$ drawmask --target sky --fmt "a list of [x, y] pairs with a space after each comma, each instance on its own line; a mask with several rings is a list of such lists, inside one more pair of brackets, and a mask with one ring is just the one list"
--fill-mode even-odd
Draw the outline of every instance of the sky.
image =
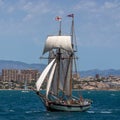
[[77, 43], [79, 60], [78, 61], [78, 68], [79, 70], [102, 69], [100, 70], [109, 69], [120, 69], [120, 10], [120, 0], [0, 0], [0, 60], [8, 60], [19, 61], [31, 64], [34, 63], [40, 63], [39, 58], [42, 54], [44, 43], [48, 35], [54, 35], [58, 34], [59, 23], [55, 19], [56, 16], [62, 16], [62, 34], [69, 34], [70, 32], [71, 18], [65, 17], [69, 14], [73, 13], [75, 16], [75, 31]]

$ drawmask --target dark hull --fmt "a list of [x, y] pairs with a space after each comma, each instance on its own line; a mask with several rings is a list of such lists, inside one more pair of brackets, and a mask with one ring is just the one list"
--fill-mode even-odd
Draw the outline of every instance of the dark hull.
[[67, 111], [76, 112], [74, 111], [78, 112], [76, 111], [82, 112], [88, 110], [90, 108], [91, 104], [82, 105], [76, 104], [66, 104], [68, 105], [57, 103], [51, 103], [47, 106], [47, 110], [52, 111]]
[[41, 100], [46, 108], [47, 108], [48, 111], [67, 111], [76, 112], [74, 111], [78, 112], [76, 111], [82, 112], [87, 110], [91, 107], [92, 101], [88, 99], [79, 100], [75, 100], [70, 102], [64, 101], [55, 101], [54, 99], [54, 101], [46, 99], [45, 96], [39, 93], [37, 94], [40, 96]]

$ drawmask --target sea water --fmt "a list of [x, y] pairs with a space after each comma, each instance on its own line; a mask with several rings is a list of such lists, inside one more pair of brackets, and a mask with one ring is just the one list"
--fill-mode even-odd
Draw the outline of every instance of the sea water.
[[[84, 112], [51, 112], [47, 111], [40, 99], [33, 91], [25, 92], [24, 92], [17, 90], [18, 91], [12, 90], [1, 90], [0, 93], [0, 120], [120, 120], [120, 91], [82, 91], [82, 95], [86, 98], [90, 98], [93, 102], [91, 107], [88, 111]], [[73, 91], [74, 96], [75, 95], [80, 93], [77, 91]]]

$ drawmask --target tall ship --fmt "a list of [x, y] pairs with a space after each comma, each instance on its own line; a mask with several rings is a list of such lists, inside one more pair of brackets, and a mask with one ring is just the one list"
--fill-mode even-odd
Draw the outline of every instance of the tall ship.
[[[85, 111], [89, 109], [91, 105], [91, 100], [89, 99], [84, 99], [83, 96], [74, 96], [72, 91], [73, 89], [72, 85], [73, 83], [73, 74], [79, 74], [74, 72], [77, 71], [76, 59], [78, 59], [76, 55], [75, 43], [74, 38], [74, 14], [71, 14], [67, 16], [72, 18], [71, 22], [71, 31], [70, 35], [62, 35], [61, 30], [61, 17], [57, 17], [56, 20], [58, 20], [60, 24], [59, 30], [59, 34], [57, 35], [49, 36], [47, 37], [43, 51], [43, 57], [47, 52], [48, 58], [47, 56], [48, 62], [48, 64], [41, 74], [36, 83], [36, 92], [37, 94], [41, 99], [43, 103], [48, 111], [81, 111], [79, 112]], [[46, 89], [44, 93], [42, 89], [41, 90], [42, 86], [47, 79]]]

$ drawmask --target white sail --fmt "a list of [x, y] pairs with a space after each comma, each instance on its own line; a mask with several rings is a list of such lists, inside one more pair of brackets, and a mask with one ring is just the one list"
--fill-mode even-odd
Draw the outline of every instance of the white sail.
[[42, 84], [45, 79], [45, 77], [46, 77], [48, 73], [55, 61], [55, 59], [53, 59], [47, 66], [42, 73], [36, 83], [37, 92], [38, 91], [39, 91]]
[[71, 68], [72, 62], [70, 59], [68, 62], [68, 68], [66, 76], [66, 80], [64, 86], [65, 84], [64, 89], [64, 91], [66, 95], [70, 96], [72, 91], [70, 90], [72, 90], [71, 86], [72, 88], [71, 83], [71, 73], [72, 75], [71, 71], [72, 67]]
[[58, 75], [59, 70], [58, 69], [58, 65], [57, 65], [54, 76], [53, 75], [53, 80], [51, 86], [51, 90], [56, 96], [58, 92], [58, 80], [59, 82], [58, 78], [59, 80]]
[[[68, 59], [62, 59], [60, 62], [60, 74], [61, 72], [60, 76], [59, 85], [60, 90], [64, 90], [64, 85], [66, 77], [67, 72], [68, 62], [67, 64]], [[62, 58], [69, 58], [69, 57], [66, 51], [64, 50], [59, 51], [62, 53]]]
[[48, 80], [46, 92], [46, 97], [48, 97], [48, 95], [50, 88], [53, 78], [56, 66], [57, 63], [56, 62], [53, 66], [52, 70], [51, 71], [50, 76]]
[[71, 40], [71, 36], [48, 36], [48, 37], [46, 41], [44, 49], [43, 54], [53, 49], [60, 48], [70, 52], [73, 52]]

